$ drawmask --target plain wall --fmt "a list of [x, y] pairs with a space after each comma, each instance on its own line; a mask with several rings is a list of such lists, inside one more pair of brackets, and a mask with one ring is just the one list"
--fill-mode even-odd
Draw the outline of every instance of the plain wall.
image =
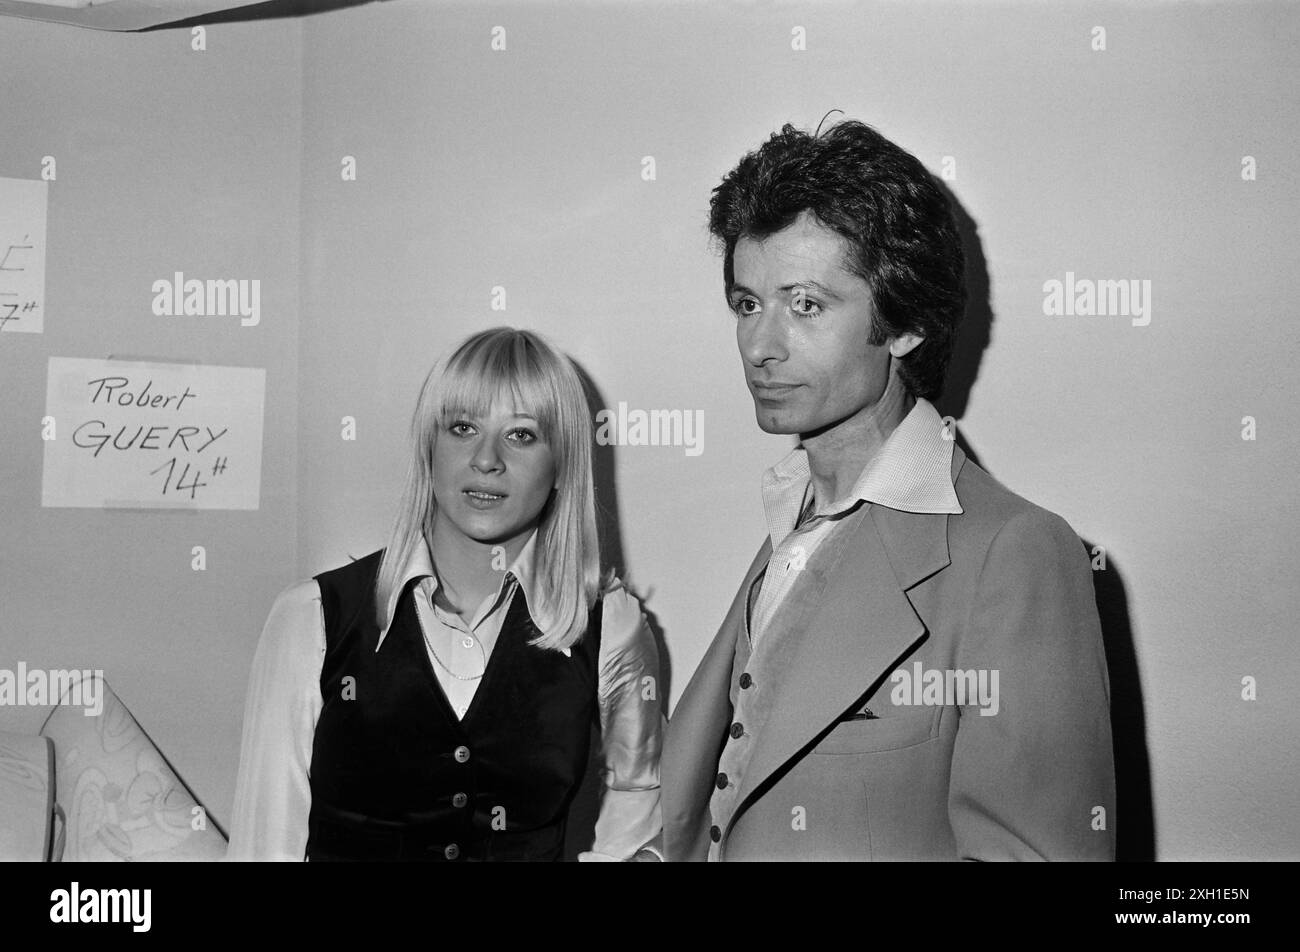
[[[296, 455], [301, 77], [301, 24], [293, 20], [208, 27], [206, 52], [192, 51], [189, 31], [109, 33], [3, 17], [0, 24], [4, 85], [0, 100], [0, 176], [38, 179], [44, 155], [55, 157], [57, 178], [48, 185], [45, 333], [0, 333], [0, 380], [6, 397], [0, 417], [0, 667], [98, 669], [187, 783], [223, 827], [232, 798], [250, 660], [272, 599], [296, 575]], [[108, 510], [40, 507], [48, 357], [110, 357], [266, 368], [260, 509], [253, 511]], [[194, 277], [261, 279], [261, 323], [243, 328], [238, 317], [155, 317], [152, 283], [179, 270]], [[0, 706], [0, 730], [37, 732], [48, 709]], [[191, 569], [193, 546], [206, 549], [206, 571]]]
[[[420, 382], [434, 359], [473, 330], [503, 323], [540, 329], [582, 364], [606, 405], [704, 411], [704, 453], [688, 458], [681, 447], [611, 447], [598, 461], [616, 563], [642, 597], [666, 648], [670, 705], [681, 696], [764, 533], [758, 479], [790, 444], [756, 429], [705, 224], [710, 190], [741, 156], [786, 121], [812, 129], [832, 107], [872, 124], [938, 172], [952, 155], [975, 296], [942, 410], [958, 418], [962, 444], [1008, 487], [1061, 514], [1108, 562], [1096, 579], [1112, 671], [1121, 786], [1117, 826], [1122, 851], [1164, 859], [1300, 857], [1300, 821], [1293, 810], [1298, 718], [1286, 694], [1300, 676], [1295, 640], [1298, 507], [1290, 490], [1298, 445], [1287, 415], [1297, 391], [1296, 277], [1298, 10], [1283, 4], [1168, 5], [1110, 4], [502, 4], [391, 0], [304, 18], [211, 26], [207, 54], [190, 53], [186, 30], [114, 36], [0, 19], [0, 52], [14, 77], [1, 104], [0, 176], [36, 177], [41, 155], [59, 155], [59, 181], [51, 185], [46, 334], [0, 336], [5, 391], [0, 666], [100, 667], [203, 801], [224, 821], [229, 813], [248, 663], [276, 590], [383, 545], [407, 463], [407, 427]], [[46, 357], [115, 353], [268, 368], [262, 509], [255, 513], [99, 512], [38, 507]], [[148, 283], [173, 271], [263, 278], [262, 326], [176, 324], [149, 314]], [[1152, 321], [1043, 315], [1043, 283], [1070, 271], [1083, 278], [1152, 280]], [[0, 710], [0, 729], [36, 724], [26, 709]], [[208, 545], [208, 573], [190, 572], [190, 545]], [[1258, 181], [1240, 179], [1242, 156], [1257, 158]], [[1258, 678], [1258, 701], [1241, 700], [1242, 677]], [[1257, 419], [1258, 440], [1240, 439], [1244, 415]], [[791, 50], [792, 27], [806, 28], [807, 51]], [[341, 180], [343, 157], [356, 157], [358, 180]], [[491, 50], [492, 27], [505, 26], [507, 50]], [[1107, 28], [1107, 50], [1090, 49], [1095, 25]], [[342, 440], [342, 417], [355, 417], [357, 440]], [[654, 156], [657, 179], [642, 180], [642, 157]], [[490, 307], [496, 286], [506, 288], [506, 310]]]

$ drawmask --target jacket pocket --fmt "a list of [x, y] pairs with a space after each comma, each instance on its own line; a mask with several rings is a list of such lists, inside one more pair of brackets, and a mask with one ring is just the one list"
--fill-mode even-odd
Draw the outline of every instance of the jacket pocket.
[[891, 717], [839, 721], [814, 748], [813, 752], [819, 754], [860, 754], [904, 748], [924, 743], [938, 736], [939, 715], [943, 709], [937, 706], [908, 711]]

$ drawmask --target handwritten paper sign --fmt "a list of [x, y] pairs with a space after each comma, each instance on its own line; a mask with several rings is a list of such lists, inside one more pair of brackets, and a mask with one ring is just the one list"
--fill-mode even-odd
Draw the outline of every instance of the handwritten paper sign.
[[45, 293], [45, 249], [48, 182], [0, 177], [0, 332], [43, 333]]
[[42, 505], [46, 507], [257, 509], [259, 505], [265, 369], [50, 357], [48, 369], [46, 415], [53, 420], [54, 438], [45, 440]]

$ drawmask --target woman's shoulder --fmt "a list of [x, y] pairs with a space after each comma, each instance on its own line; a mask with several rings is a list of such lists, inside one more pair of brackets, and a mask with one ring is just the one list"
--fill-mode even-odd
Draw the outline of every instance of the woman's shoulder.
[[310, 578], [292, 583], [279, 592], [273, 604], [272, 612], [279, 610], [288, 612], [301, 611], [320, 601], [320, 588], [315, 578]]
[[262, 663], [280, 666], [289, 665], [296, 668], [318, 658], [324, 651], [324, 626], [319, 587], [313, 578], [293, 583], [279, 592], [273, 603], [262, 631], [257, 654]]
[[305, 630], [311, 631], [321, 620], [321, 593], [319, 585], [314, 578], [295, 582], [280, 591], [273, 602], [266, 625], [266, 632], [277, 632], [283, 635]]
[[385, 550], [379, 549], [361, 557], [351, 558], [348, 562], [317, 574], [313, 579], [320, 583], [322, 589], [337, 587], [348, 589], [373, 585], [381, 564]]

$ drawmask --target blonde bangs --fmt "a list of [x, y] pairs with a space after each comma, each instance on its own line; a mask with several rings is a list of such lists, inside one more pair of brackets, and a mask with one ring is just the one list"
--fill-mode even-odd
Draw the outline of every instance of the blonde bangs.
[[495, 405], [510, 406], [537, 419], [543, 439], [554, 446], [557, 439], [560, 395], [557, 391], [553, 377], [542, 364], [539, 354], [521, 334], [481, 336], [448, 361], [438, 386], [432, 410], [440, 427], [447, 427], [457, 416], [484, 417], [490, 415]]

